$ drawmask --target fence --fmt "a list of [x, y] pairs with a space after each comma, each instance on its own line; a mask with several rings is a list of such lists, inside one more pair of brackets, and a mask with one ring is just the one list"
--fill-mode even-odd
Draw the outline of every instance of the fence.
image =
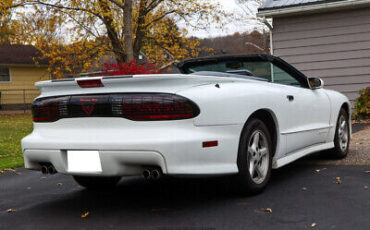
[[40, 95], [40, 91], [36, 89], [0, 89], [0, 112], [5, 111], [9, 111], [22, 110], [25, 112], [31, 109], [31, 106], [33, 101], [36, 97]]

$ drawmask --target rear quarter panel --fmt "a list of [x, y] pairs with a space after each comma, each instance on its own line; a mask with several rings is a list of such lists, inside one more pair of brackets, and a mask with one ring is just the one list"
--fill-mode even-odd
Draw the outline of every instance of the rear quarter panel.
[[255, 112], [261, 109], [268, 110], [275, 120], [277, 127], [277, 141], [278, 145], [275, 157], [278, 158], [285, 152], [285, 141], [280, 134], [287, 127], [285, 118], [287, 114], [283, 107], [281, 106], [286, 96], [282, 90], [278, 87], [273, 87], [270, 83], [253, 81], [244, 81], [246, 82], [223, 83], [218, 87], [214, 84], [200, 86], [178, 92], [178, 94], [186, 97], [194, 101], [200, 108], [200, 115], [194, 119], [195, 126], [220, 126], [235, 125], [238, 129], [238, 134], [237, 138], [239, 139], [244, 126], [249, 117]]

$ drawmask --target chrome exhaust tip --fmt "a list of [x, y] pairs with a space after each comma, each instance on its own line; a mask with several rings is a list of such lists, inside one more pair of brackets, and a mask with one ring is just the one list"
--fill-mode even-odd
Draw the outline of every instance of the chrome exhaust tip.
[[51, 174], [56, 174], [57, 172], [54, 166], [50, 165], [48, 168], [48, 173]]
[[157, 169], [153, 170], [151, 174], [152, 174], [153, 179], [157, 179], [156, 180], [160, 179], [161, 175], [162, 174], [158, 171], [160, 170], [155, 170]]
[[150, 171], [149, 170], [145, 170], [143, 173], [144, 178], [147, 180], [151, 179], [152, 176]]
[[48, 174], [48, 167], [44, 165], [41, 167], [41, 170], [42, 174]]

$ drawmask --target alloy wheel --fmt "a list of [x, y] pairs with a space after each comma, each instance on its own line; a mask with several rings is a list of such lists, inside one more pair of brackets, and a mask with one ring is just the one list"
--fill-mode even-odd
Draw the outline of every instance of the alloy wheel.
[[348, 146], [348, 139], [349, 141], [348, 132], [348, 123], [343, 115], [342, 114], [339, 120], [338, 131], [339, 144], [342, 151], [346, 151], [346, 150]]
[[269, 159], [269, 151], [267, 139], [266, 135], [260, 130], [256, 130], [250, 137], [248, 144], [248, 159], [247, 157], [248, 162], [249, 172], [252, 179], [254, 183], [259, 184], [263, 183], [266, 178], [268, 171], [270, 157]]

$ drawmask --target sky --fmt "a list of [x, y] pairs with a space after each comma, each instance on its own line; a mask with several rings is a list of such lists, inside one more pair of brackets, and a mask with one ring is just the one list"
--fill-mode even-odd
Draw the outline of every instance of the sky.
[[[185, 27], [189, 30], [189, 36], [195, 36], [200, 38], [224, 36], [232, 34], [236, 32], [247, 32], [257, 28], [263, 28], [257, 23], [252, 20], [248, 20], [242, 17], [244, 13], [240, 8], [235, 2], [234, 0], [212, 0], [220, 3], [220, 4], [227, 13], [232, 13], [241, 17], [241, 20], [230, 20], [230, 22], [227, 22], [223, 29], [218, 29], [213, 26], [206, 30], [200, 30], [195, 31], [190, 29], [191, 28]], [[257, 12], [258, 5], [252, 3], [251, 8]]]

